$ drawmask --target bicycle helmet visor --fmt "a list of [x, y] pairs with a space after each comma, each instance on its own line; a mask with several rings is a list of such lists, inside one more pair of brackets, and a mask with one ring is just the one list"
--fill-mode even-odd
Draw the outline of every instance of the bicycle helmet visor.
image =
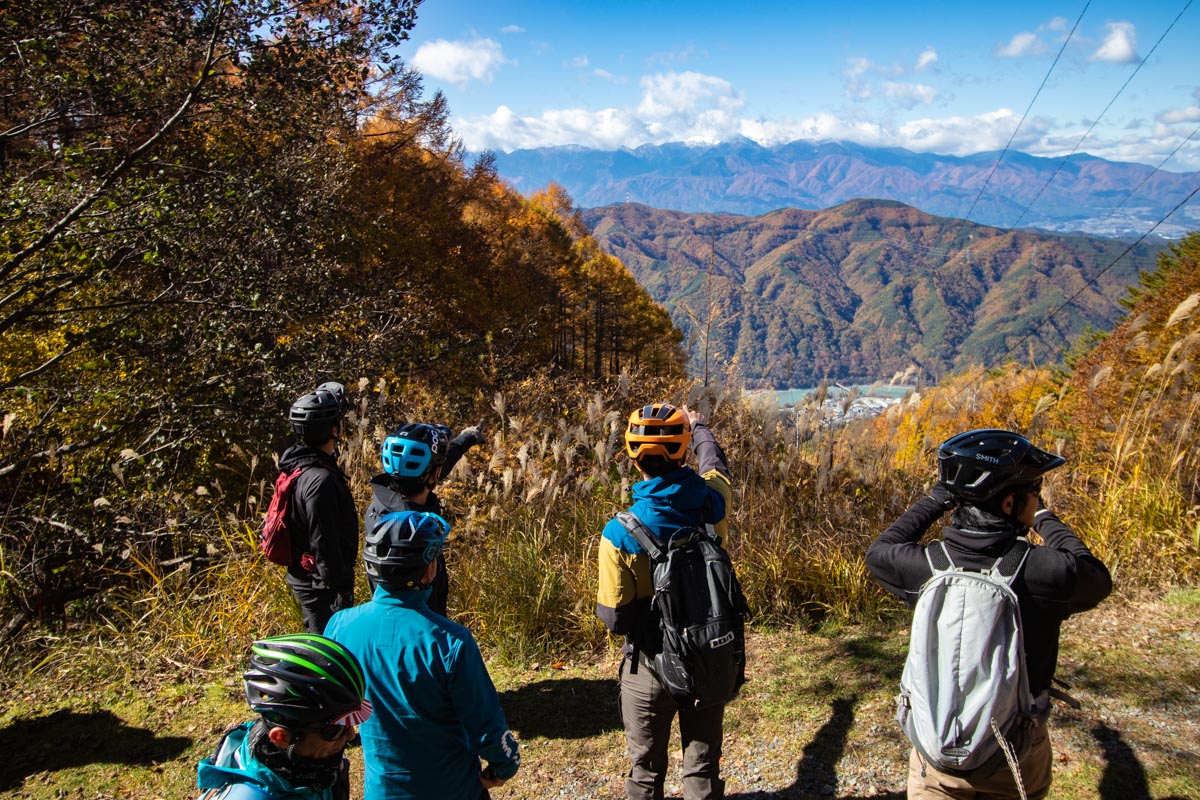
[[410, 423], [403, 426], [386, 438], [381, 449], [381, 459], [383, 468], [386, 473], [395, 477], [424, 483], [428, 481], [435, 469], [445, 463], [449, 442], [449, 429], [444, 426], [421, 423]]

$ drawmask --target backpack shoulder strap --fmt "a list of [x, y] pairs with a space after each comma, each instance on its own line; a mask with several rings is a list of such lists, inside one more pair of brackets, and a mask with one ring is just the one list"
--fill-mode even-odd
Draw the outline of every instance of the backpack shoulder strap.
[[660, 543], [650, 530], [636, 515], [628, 511], [620, 511], [614, 516], [630, 534], [646, 551], [652, 561], [660, 561], [665, 560], [666, 556]]
[[927, 546], [925, 550], [926, 559], [934, 575], [954, 570], [956, 567], [945, 548], [943, 541], [938, 540]]
[[1010, 546], [1008, 550], [994, 563], [991, 574], [1004, 580], [1010, 587], [1024, 564], [1032, 547], [1028, 540], [1023, 537], [1018, 537]]

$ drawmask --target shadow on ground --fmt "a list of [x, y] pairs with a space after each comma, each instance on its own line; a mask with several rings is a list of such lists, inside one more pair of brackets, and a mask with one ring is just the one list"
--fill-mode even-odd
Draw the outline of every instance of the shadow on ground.
[[[731, 800], [800, 800], [808, 798], [830, 798], [836, 795], [837, 778], [836, 767], [842, 757], [848, 736], [854, 722], [854, 708], [858, 701], [857, 695], [834, 699], [831, 703], [831, 715], [804, 750], [796, 769], [796, 777], [792, 785], [784, 789], [773, 791], [743, 793], [726, 796]], [[905, 792], [870, 795], [875, 800], [904, 800]], [[868, 800], [849, 795], [838, 796], [838, 800]]]
[[192, 744], [192, 739], [185, 737], [158, 737], [147, 729], [131, 727], [110, 711], [80, 713], [64, 709], [41, 717], [17, 720], [0, 730], [0, 751], [4, 756], [0, 761], [0, 791], [19, 788], [29, 776], [42, 772], [53, 772], [94, 764], [148, 765], [176, 758]]
[[501, 703], [510, 727], [522, 738], [573, 739], [586, 738], [621, 729], [618, 701], [618, 683], [616, 679], [549, 678], [501, 693]]
[[[1145, 769], [1128, 743], [1124, 741], [1120, 731], [1101, 723], [1092, 728], [1091, 734], [1101, 748], [1106, 763], [1099, 787], [1100, 800], [1151, 800], [1148, 781]], [[1160, 800], [1185, 800], [1179, 797], [1165, 797]]]

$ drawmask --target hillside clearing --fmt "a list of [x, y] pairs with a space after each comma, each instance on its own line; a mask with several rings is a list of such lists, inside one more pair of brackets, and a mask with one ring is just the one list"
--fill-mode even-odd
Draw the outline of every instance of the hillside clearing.
[[[731, 799], [904, 797], [903, 741], [892, 719], [893, 699], [906, 644], [903, 615], [895, 625], [834, 627], [814, 633], [793, 629], [753, 632], [750, 641], [750, 681], [727, 713], [724, 770]], [[1200, 794], [1200, 590], [1176, 589], [1168, 592], [1116, 598], [1066, 625], [1059, 671], [1083, 706], [1080, 712], [1059, 706], [1052, 721], [1056, 753], [1056, 798], [1185, 798]], [[116, 682], [88, 682], [86, 668], [67, 671], [64, 677], [33, 673], [6, 683], [0, 716], [0, 742], [7, 757], [0, 765], [0, 793], [19, 798], [176, 798], [192, 791], [195, 762], [210, 751], [224, 726], [245, 716], [236, 670], [202, 671], [164, 664], [164, 673]], [[621, 798], [625, 757], [616, 704], [616, 649], [604, 654], [517, 668], [493, 665], [492, 671], [512, 726], [522, 740], [524, 767], [516, 780], [492, 794], [494, 798]], [[678, 769], [668, 778], [668, 795], [679, 796]]]

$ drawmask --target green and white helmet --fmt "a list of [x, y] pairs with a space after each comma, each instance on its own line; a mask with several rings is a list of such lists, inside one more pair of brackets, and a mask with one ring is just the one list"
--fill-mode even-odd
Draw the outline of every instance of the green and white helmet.
[[250, 707], [269, 723], [285, 726], [306, 726], [316, 723], [324, 724], [357, 725], [371, 716], [371, 706], [365, 699], [365, 677], [357, 658], [341, 644], [324, 636], [313, 634], [291, 634], [259, 640], [252, 643], [249, 667], [243, 675], [245, 695]]

